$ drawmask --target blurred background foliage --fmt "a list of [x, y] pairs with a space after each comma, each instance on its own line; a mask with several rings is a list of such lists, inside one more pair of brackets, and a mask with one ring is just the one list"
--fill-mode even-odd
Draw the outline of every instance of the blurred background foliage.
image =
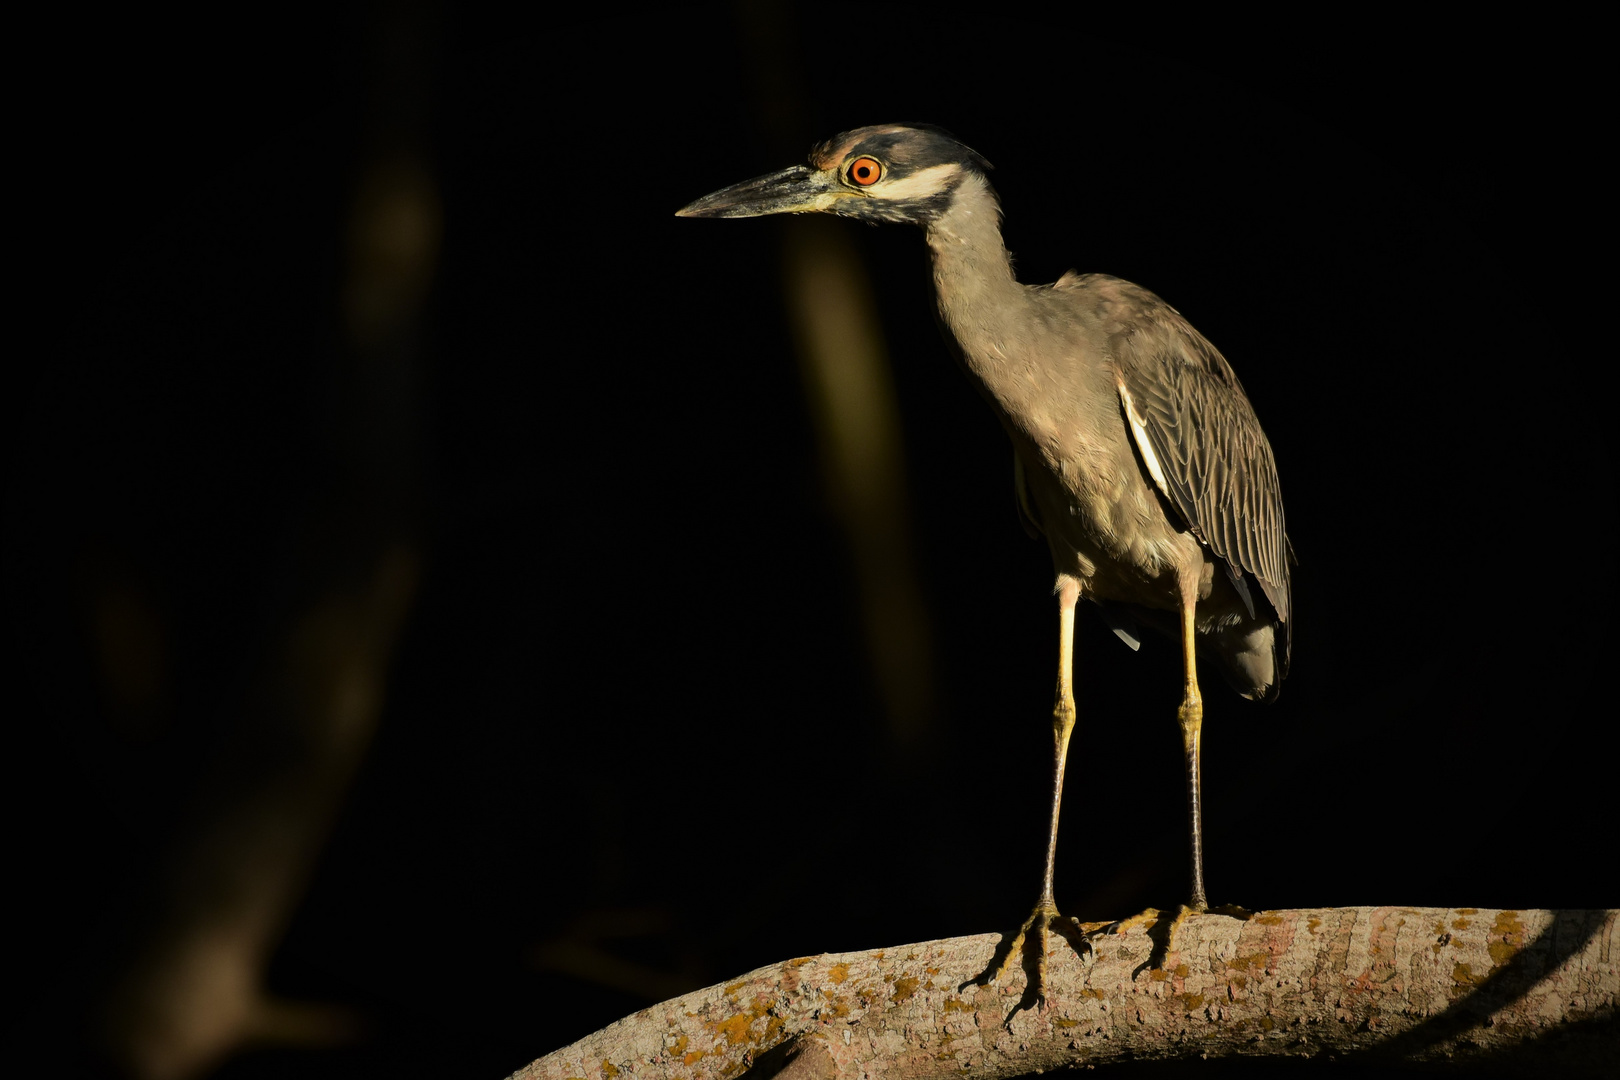
[[[1206, 855], [1212, 901], [1249, 905], [1613, 906], [1599, 830], [1613, 825], [1613, 544], [1616, 510], [1606, 359], [1584, 345], [1578, 145], [1583, 88], [1522, 31], [1176, 22], [1151, 14], [769, 4], [612, 7], [517, 23], [423, 2], [195, 17], [144, 11], [40, 24], [41, 69], [19, 118], [18, 312], [41, 331], [12, 349], [4, 536], [16, 966], [7, 1023], [62, 1070], [147, 1078], [396, 1075], [495, 1077], [649, 1003], [790, 956], [1012, 928], [1034, 898], [1041, 851], [1055, 624], [1047, 553], [1018, 530], [1005, 437], [938, 343], [919, 237], [835, 221], [677, 222], [674, 209], [711, 189], [800, 160], [812, 141], [859, 124], [910, 119], [942, 123], [991, 159], [1023, 280], [1101, 269], [1154, 288], [1233, 360], [1276, 447], [1299, 565], [1296, 667], [1274, 708], [1207, 694]], [[1058, 868], [1059, 903], [1081, 918], [1111, 918], [1184, 895], [1176, 650], [1155, 640], [1133, 656], [1088, 617], [1077, 644], [1079, 718]]]

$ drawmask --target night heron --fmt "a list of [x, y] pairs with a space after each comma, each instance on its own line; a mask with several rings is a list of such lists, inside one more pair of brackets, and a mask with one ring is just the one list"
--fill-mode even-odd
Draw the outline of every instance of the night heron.
[[946, 339], [999, 418], [1013, 445], [1018, 506], [1026, 525], [1046, 538], [1054, 562], [1060, 618], [1050, 830], [1039, 901], [1003, 959], [1004, 965], [1032, 931], [1040, 948], [1034, 992], [1044, 991], [1047, 930], [1064, 930], [1052, 892], [1057, 831], [1067, 748], [1076, 717], [1071, 681], [1074, 613], [1081, 596], [1096, 603], [1117, 633], [1134, 647], [1139, 624], [1162, 630], [1181, 644], [1185, 684], [1177, 715], [1184, 744], [1191, 827], [1191, 910], [1205, 911], [1199, 784], [1202, 705], [1195, 661], [1202, 654], [1244, 698], [1274, 700], [1290, 661], [1290, 551], [1273, 453], [1231, 365], [1175, 309], [1144, 288], [1107, 275], [1067, 273], [1053, 285], [1031, 286], [1017, 282], [1000, 233], [1000, 206], [981, 156], [936, 127], [887, 125], [849, 131], [815, 148], [803, 164], [717, 191], [681, 209], [680, 216], [724, 218], [810, 212], [922, 226], [931, 251], [938, 315]]

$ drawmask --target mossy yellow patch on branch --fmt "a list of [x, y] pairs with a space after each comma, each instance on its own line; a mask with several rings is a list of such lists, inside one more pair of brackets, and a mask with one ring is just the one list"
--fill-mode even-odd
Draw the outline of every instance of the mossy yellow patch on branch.
[[[727, 1047], [769, 1045], [775, 1036], [785, 1025], [783, 1018], [774, 1014], [772, 999], [762, 995], [756, 995], [751, 1006], [721, 1020], [706, 1021], [705, 1026], [717, 1037], [723, 1037]], [[753, 1022], [765, 1018], [764, 1029], [756, 1036], [752, 1031]], [[726, 988], [728, 994], [747, 983], [739, 982]], [[704, 1055], [686, 1054], [688, 1064]]]
[[828, 975], [829, 981], [836, 985], [842, 984], [848, 977], [848, 963], [840, 963], [832, 966], [829, 970]]
[[1263, 972], [1271, 962], [1271, 954], [1267, 952], [1259, 952], [1236, 957], [1227, 962], [1227, 968], [1232, 969], [1258, 971]]
[[904, 1002], [916, 994], [920, 981], [914, 977], [901, 977], [894, 981], [894, 994], [892, 999], [894, 1003]]
[[752, 1019], [748, 1014], [738, 1013], [723, 1020], [712, 1022], [707, 1026], [718, 1035], [723, 1035], [729, 1045], [739, 1045], [748, 1040], [748, 1030]]
[[1492, 931], [1492, 936], [1501, 935], [1500, 939], [1488, 941], [1487, 950], [1495, 966], [1500, 966], [1507, 963], [1523, 945], [1524, 927], [1518, 916], [1518, 912], [1509, 910], [1498, 912]]

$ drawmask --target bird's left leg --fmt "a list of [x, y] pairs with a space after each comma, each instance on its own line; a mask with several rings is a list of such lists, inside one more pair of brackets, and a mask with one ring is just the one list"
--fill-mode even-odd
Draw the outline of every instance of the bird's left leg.
[[1079, 581], [1066, 575], [1059, 577], [1057, 590], [1060, 606], [1059, 667], [1052, 722], [1054, 747], [1051, 813], [1046, 858], [1040, 895], [1033, 911], [1021, 927], [1006, 954], [980, 983], [992, 981], [1002, 972], [1013, 957], [1021, 955], [1027, 937], [1033, 932], [1036, 949], [1036, 971], [1031, 990], [1035, 1002], [1043, 1001], [1047, 975], [1048, 930], [1054, 928], [1076, 941], [1074, 931], [1059, 922], [1062, 918], [1055, 902], [1053, 885], [1058, 828], [1067, 752], [1076, 717], [1073, 689], [1073, 648], [1075, 611], [1080, 593]]
[[1184, 668], [1184, 686], [1182, 702], [1178, 708], [1178, 722], [1183, 738], [1190, 818], [1192, 895], [1189, 902], [1180, 906], [1166, 927], [1155, 931], [1164, 913], [1152, 908], [1103, 928], [1102, 933], [1122, 934], [1145, 926], [1155, 943], [1147, 965], [1159, 969], [1172, 949], [1176, 933], [1188, 916], [1207, 911], [1202, 864], [1200, 741], [1203, 711], [1196, 670], [1196, 644], [1195, 615], [1198, 592], [1197, 578], [1183, 573], [1179, 591], [1180, 626]]
[[1195, 609], [1197, 596], [1196, 588], [1181, 588], [1181, 632], [1184, 667], [1184, 696], [1178, 711], [1178, 720], [1183, 740], [1189, 799], [1192, 895], [1188, 907], [1200, 913], [1207, 909], [1202, 863], [1200, 742], [1203, 711], [1196, 670]]
[[1201, 779], [1200, 749], [1203, 712], [1196, 670], [1195, 612], [1197, 596], [1197, 586], [1184, 579], [1180, 591], [1180, 623], [1184, 670], [1183, 698], [1178, 710], [1178, 723], [1182, 734], [1187, 782], [1190, 824], [1192, 894], [1188, 903], [1179, 907], [1155, 952], [1160, 963], [1172, 948], [1177, 930], [1189, 915], [1207, 911], [1202, 862], [1201, 797], [1200, 783]]

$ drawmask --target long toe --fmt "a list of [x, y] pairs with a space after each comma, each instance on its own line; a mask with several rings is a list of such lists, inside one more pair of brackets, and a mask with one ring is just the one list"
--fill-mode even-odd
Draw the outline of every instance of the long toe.
[[1033, 951], [1035, 963], [1026, 997], [1027, 1002], [1038, 1004], [1044, 1002], [1048, 980], [1048, 956], [1051, 945], [1051, 929], [1066, 930], [1066, 921], [1052, 901], [1041, 901], [1034, 909], [1018, 930], [1010, 945], [993, 966], [975, 982], [979, 985], [987, 985], [997, 980], [1017, 958], [1024, 958]]

